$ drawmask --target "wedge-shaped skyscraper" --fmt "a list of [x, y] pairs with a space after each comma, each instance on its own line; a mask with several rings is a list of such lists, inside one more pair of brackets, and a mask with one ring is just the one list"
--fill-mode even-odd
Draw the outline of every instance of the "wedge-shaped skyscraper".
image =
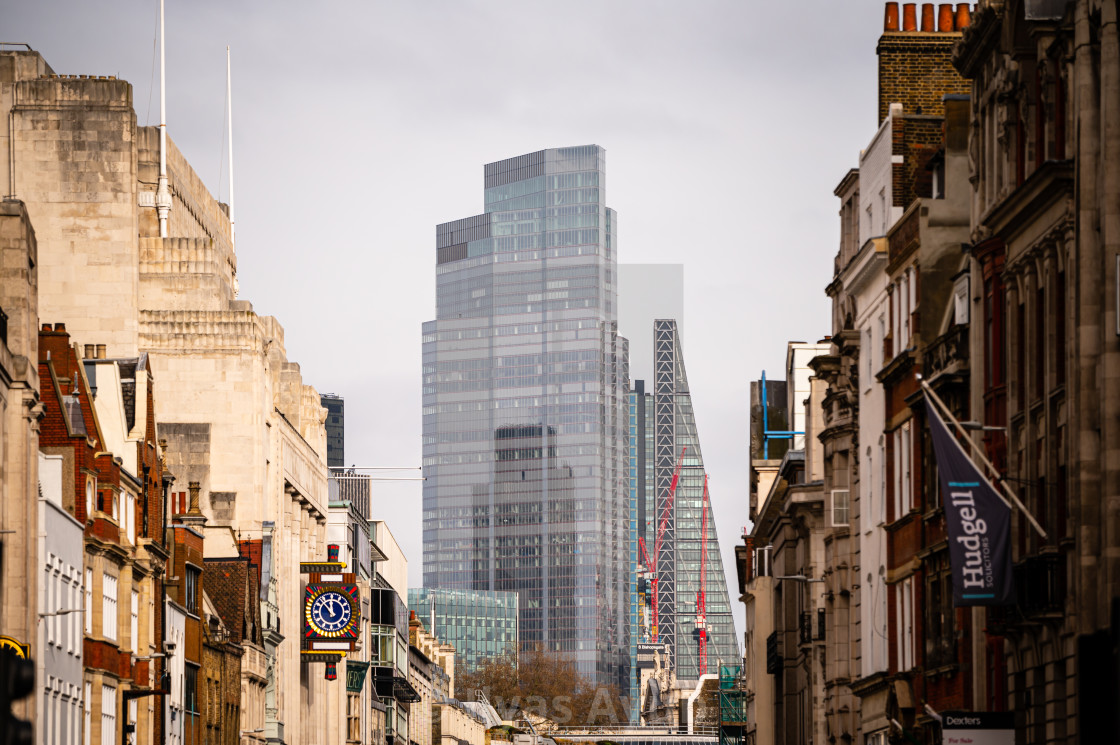
[[423, 325], [424, 587], [519, 592], [520, 646], [567, 653], [587, 677], [625, 689], [629, 678], [629, 546], [626, 425], [628, 379], [626, 341], [617, 336], [616, 217], [605, 201], [605, 150], [595, 145], [541, 151], [485, 165], [485, 213], [436, 226], [436, 319]]
[[[658, 618], [657, 643], [668, 645], [671, 664], [680, 680], [697, 680], [700, 666], [697, 609], [702, 557], [706, 565], [705, 595], [707, 639], [705, 654], [707, 673], [718, 673], [718, 664], [740, 659], [711, 499], [705, 512], [703, 504], [705, 470], [676, 321], [661, 318], [653, 323], [654, 379], [651, 387], [638, 380], [631, 394], [631, 486], [635, 507], [636, 542], [640, 536], [647, 548], [652, 573], [638, 582], [636, 602], [642, 607], [635, 615], [635, 636], [638, 642], [652, 642], [653, 569], [658, 577], [657, 600]], [[678, 459], [680, 463], [679, 479], [671, 505], [667, 500]], [[706, 537], [702, 520], [707, 522]]]

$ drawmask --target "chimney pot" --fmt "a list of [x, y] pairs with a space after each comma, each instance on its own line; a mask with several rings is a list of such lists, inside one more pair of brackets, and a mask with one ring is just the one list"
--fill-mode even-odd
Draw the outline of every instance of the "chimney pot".
[[887, 2], [885, 7], [884, 32], [899, 31], [899, 6], [898, 2]]
[[913, 32], [917, 31], [916, 14], [916, 3], [903, 3], [903, 19], [902, 30], [906, 32]]
[[953, 5], [950, 3], [938, 4], [938, 31], [943, 33], [954, 32], [954, 16]]
[[95, 358], [96, 354], [96, 349], [95, 345], [91, 344], [85, 344], [84, 347], [83, 357], [86, 359], [91, 359]]
[[932, 33], [936, 31], [934, 19], [934, 3], [922, 3], [921, 28], [921, 32]]
[[53, 330], [52, 325], [53, 324], [48, 323], [44, 323], [42, 324], [42, 328], [41, 330], [45, 332], [49, 332]]
[[97, 359], [106, 359], [106, 344], [96, 344], [96, 353]]
[[65, 323], [56, 323], [55, 326], [55, 331], [58, 332], [64, 332], [66, 331], [66, 327]]
[[970, 25], [970, 4], [966, 2], [964, 3], [958, 3], [956, 9], [955, 30], [961, 31]]
[[200, 482], [196, 481], [192, 481], [188, 483], [189, 498], [190, 498], [188, 514], [193, 515], [201, 515], [200, 504]]

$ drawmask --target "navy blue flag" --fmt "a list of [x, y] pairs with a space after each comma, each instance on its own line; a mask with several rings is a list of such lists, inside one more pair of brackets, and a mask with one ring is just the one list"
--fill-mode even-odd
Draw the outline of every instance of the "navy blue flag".
[[968, 456], [941, 418], [933, 402], [927, 400], [927, 411], [943, 496], [949, 546], [954, 602], [954, 606], [979, 606], [1006, 605], [1014, 602], [1010, 546], [1010, 506]]

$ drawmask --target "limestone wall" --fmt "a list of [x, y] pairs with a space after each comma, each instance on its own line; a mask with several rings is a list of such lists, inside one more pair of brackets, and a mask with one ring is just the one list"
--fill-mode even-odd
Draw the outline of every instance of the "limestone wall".
[[106, 343], [110, 356], [136, 356], [138, 277], [135, 123], [131, 85], [122, 80], [53, 76], [15, 82], [11, 116], [11, 144], [14, 190], [25, 202], [39, 238], [41, 283], [40, 306], [42, 318], [66, 322], [73, 338], [78, 344]]
[[[170, 134], [174, 127], [169, 127], [167, 142], [167, 166], [169, 185], [173, 201], [168, 223], [168, 236], [203, 239], [213, 243], [216, 251], [235, 268], [236, 260], [232, 250], [230, 224], [227, 205], [217, 201], [175, 144]], [[139, 127], [137, 136], [138, 179], [141, 183], [141, 189], [155, 191], [158, 182], [159, 170], [159, 127]], [[158, 236], [158, 223], [153, 205], [146, 213], [140, 234], [144, 236]]]
[[140, 237], [139, 242], [140, 264], [139, 306], [146, 310], [189, 310], [226, 311], [233, 299], [233, 267], [227, 256], [209, 238], [157, 237]]

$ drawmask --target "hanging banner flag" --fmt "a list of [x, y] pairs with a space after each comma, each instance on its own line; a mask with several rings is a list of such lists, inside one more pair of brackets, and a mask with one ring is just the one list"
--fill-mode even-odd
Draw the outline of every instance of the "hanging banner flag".
[[954, 606], [979, 606], [1006, 605], [1014, 602], [1010, 547], [1010, 526], [1011, 508], [968, 456], [942, 420], [935, 405], [927, 398], [927, 411], [943, 497], [949, 545], [954, 601]]

